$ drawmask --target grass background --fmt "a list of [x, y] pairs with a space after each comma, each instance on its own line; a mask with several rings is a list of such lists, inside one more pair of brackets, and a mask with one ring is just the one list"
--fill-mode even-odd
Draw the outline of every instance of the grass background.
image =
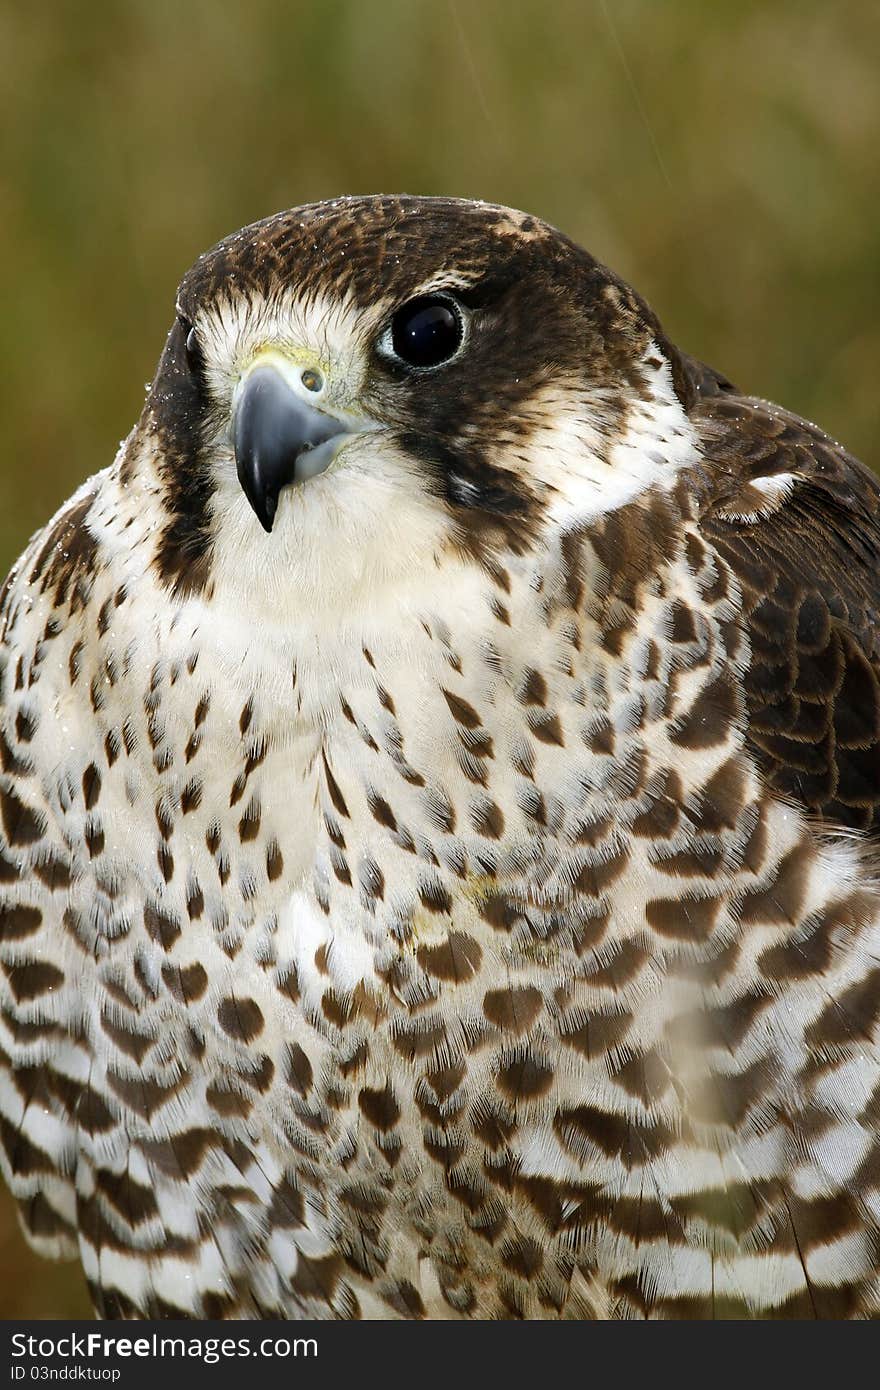
[[[82, 478], [107, 464], [136, 417], [171, 319], [177, 281], [196, 256], [225, 233], [281, 208], [341, 193], [402, 191], [479, 197], [526, 208], [555, 223], [633, 282], [655, 307], [671, 337], [748, 388], [814, 419], [869, 462], [878, 463], [880, 344], [880, 7], [872, 0], [555, 0], [231, 0], [54, 0], [51, 6], [0, 0], [0, 269], [0, 573]], [[71, 1317], [88, 1312], [79, 1275], [32, 1258], [18, 1233], [10, 1199], [0, 1195], [0, 1317]]]

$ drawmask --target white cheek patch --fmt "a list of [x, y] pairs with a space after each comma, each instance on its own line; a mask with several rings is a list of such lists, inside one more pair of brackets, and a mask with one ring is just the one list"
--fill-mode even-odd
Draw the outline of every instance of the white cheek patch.
[[548, 400], [548, 426], [534, 434], [529, 442], [535, 458], [534, 473], [551, 487], [555, 495], [548, 510], [551, 520], [559, 523], [590, 522], [622, 507], [652, 487], [671, 488], [681, 470], [696, 463], [700, 453], [695, 432], [673, 388], [671, 366], [654, 344], [650, 344], [641, 363], [649, 398], [632, 402], [621, 434], [609, 401], [603, 401], [601, 390], [592, 392], [582, 411], [573, 412], [570, 394], [563, 408], [553, 411], [553, 400]]

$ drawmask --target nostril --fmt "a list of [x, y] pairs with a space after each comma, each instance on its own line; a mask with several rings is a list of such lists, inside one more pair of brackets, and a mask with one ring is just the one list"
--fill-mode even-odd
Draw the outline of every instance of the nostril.
[[323, 383], [323, 379], [320, 373], [312, 369], [307, 369], [302, 372], [301, 379], [303, 386], [311, 392], [318, 392], [322, 389]]

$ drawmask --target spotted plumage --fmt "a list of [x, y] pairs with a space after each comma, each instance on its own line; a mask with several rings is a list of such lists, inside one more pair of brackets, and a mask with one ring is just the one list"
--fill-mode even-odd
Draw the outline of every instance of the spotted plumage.
[[111, 467], [84, 485], [24, 553], [3, 590], [0, 707], [0, 1156], [30, 1240], [49, 1257], [79, 1256], [102, 1316], [421, 1318], [862, 1317], [877, 1312], [880, 1271], [880, 903], [872, 859], [879, 793], [878, 488], [868, 471], [814, 427], [735, 388], [676, 349], [636, 293], [557, 232], [531, 217], [479, 203], [394, 198], [343, 200], [288, 212], [230, 237], [189, 271], [144, 413]]

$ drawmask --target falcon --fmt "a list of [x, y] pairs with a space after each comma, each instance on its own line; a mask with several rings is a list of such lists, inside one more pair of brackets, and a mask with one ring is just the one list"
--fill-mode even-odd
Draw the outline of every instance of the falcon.
[[223, 240], [184, 276], [170, 333], [140, 419], [110, 467], [84, 484], [24, 552], [3, 589], [0, 661], [0, 1115], [3, 1169], [31, 1243], [47, 1257], [81, 1259], [98, 1315], [108, 1318], [861, 1318], [877, 1313], [880, 1270], [880, 904], [875, 867], [880, 798], [880, 492], [870, 472], [815, 426], [734, 386], [675, 347], [641, 297], [569, 239], [534, 217], [478, 201], [368, 196], [285, 211]]

